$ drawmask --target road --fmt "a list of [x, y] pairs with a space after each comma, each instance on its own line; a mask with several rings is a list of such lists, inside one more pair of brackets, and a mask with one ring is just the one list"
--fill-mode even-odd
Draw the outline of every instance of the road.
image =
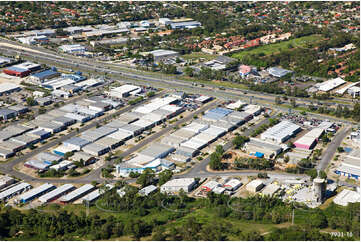
[[[17, 42], [2, 39], [1, 41], [10, 44], [14, 45], [13, 48], [0, 46], [1, 51], [13, 54], [30, 56], [35, 57], [36, 55], [37, 61], [41, 61], [46, 63], [51, 62], [55, 65], [60, 64], [73, 68], [80, 69], [87, 71], [92, 70], [98, 72], [102, 72], [117, 75], [121, 78], [127, 78], [136, 79], [137, 83], [147, 84], [152, 83], [152, 86], [171, 89], [174, 88], [179, 90], [190, 91], [190, 90], [194, 93], [204, 94], [214, 96], [214, 92], [220, 97], [227, 99], [236, 99], [234, 98], [242, 99], [247, 101], [251, 98], [262, 102], [267, 101], [265, 102], [273, 103], [277, 95], [257, 92], [249, 90], [247, 90], [247, 94], [240, 95], [240, 90], [236, 88], [224, 88], [227, 90], [219, 90], [216, 85], [211, 83], [206, 85], [209, 87], [202, 88], [193, 86], [191, 82], [182, 80], [175, 77], [170, 77], [163, 74], [161, 78], [152, 76], [149, 72], [141, 71], [137, 71], [129, 67], [125, 68], [124, 66], [122, 71], [118, 71], [119, 66], [106, 64], [111, 67], [104, 67], [106, 63], [102, 63], [95, 61], [90, 61], [76, 57], [72, 57], [53, 52], [45, 48], [36, 47], [37, 52], [33, 52], [26, 50], [21, 50], [15, 49], [15, 45], [19, 46]], [[312, 103], [320, 102], [331, 107], [335, 102], [313, 100], [305, 98], [295, 98], [299, 106], [306, 106]], [[344, 99], [339, 99], [335, 98], [334, 100], [345, 101]], [[44, 53], [40, 53], [40, 49], [44, 49]], [[347, 105], [351, 108], [351, 103]], [[27, 46], [28, 50], [31, 47]]]
[[114, 115], [119, 115], [130, 111], [136, 107], [139, 106], [145, 102], [158, 97], [164, 93], [160, 93], [135, 105], [127, 106], [118, 110], [113, 113], [107, 114], [104, 116], [93, 121], [89, 124], [79, 128], [79, 132], [77, 131], [73, 131], [63, 136], [61, 136], [55, 140], [49, 141], [49, 142], [30, 152], [12, 160], [6, 163], [0, 164], [0, 171], [4, 173], [9, 174], [24, 180], [34, 180], [34, 178], [23, 173], [17, 171], [13, 169], [14, 166], [22, 162], [24, 162], [30, 158], [57, 145], [70, 138], [75, 136], [80, 133], [90, 129], [97, 126], [97, 124], [101, 123], [108, 120], [112, 119]]
[[[210, 176], [215, 175], [236, 174], [241, 174], [246, 173], [244, 174], [249, 174], [249, 171], [243, 171], [231, 172], [227, 171], [223, 172], [211, 172], [206, 170], [207, 166], [210, 161], [210, 154], [208, 157], [201, 161], [201, 162], [194, 165], [189, 172], [183, 175], [179, 175], [179, 177], [196, 177], [200, 175], [206, 175]], [[269, 119], [263, 119], [263, 120], [257, 123], [256, 125], [252, 126], [252, 129], [247, 129], [243, 132], [240, 134], [244, 136], [248, 136], [250, 135], [252, 131], [256, 129], [262, 125], [267, 123]], [[233, 145], [232, 141], [230, 141], [223, 145], [223, 151], [227, 151], [233, 147]], [[275, 114], [270, 117], [275, 119], [276, 115], [277, 114]], [[258, 173], [257, 171], [256, 174]]]
[[323, 152], [323, 156], [318, 166], [317, 165], [317, 170], [325, 170], [328, 166], [329, 163], [332, 159], [337, 149], [340, 145], [342, 141], [347, 135], [351, 130], [351, 127], [345, 127], [336, 134], [333, 138], [330, 144], [328, 144], [327, 149]]

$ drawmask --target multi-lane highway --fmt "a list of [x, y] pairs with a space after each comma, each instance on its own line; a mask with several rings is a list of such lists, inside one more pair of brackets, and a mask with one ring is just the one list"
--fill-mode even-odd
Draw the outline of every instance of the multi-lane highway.
[[[163, 76], [161, 77], [155, 77], [146, 72], [141, 72], [125, 67], [120, 68], [114, 65], [97, 62], [64, 55], [39, 47], [32, 47], [20, 45], [16, 42], [11, 41], [4, 39], [0, 39], [0, 51], [8, 54], [26, 56], [30, 58], [34, 58], [39, 62], [55, 65], [61, 65], [73, 69], [78, 69], [87, 72], [107, 73], [122, 80], [129, 79], [129, 82], [135, 82], [136, 84], [149, 85], [170, 90], [182, 90], [186, 92], [197, 93], [216, 97], [227, 100], [232, 99], [242, 99], [247, 101], [251, 98], [265, 106], [275, 108], [282, 111], [288, 111], [288, 109], [273, 105], [275, 95], [249, 91], [248, 89], [246, 94], [241, 92], [240, 90], [232, 88], [225, 88], [225, 90], [219, 90], [216, 86], [211, 84], [206, 87], [193, 86], [191, 82], [178, 79], [174, 77]], [[0, 165], [0, 170], [26, 180], [32, 180], [36, 179], [24, 174], [16, 171], [12, 169], [14, 165], [24, 161], [32, 156], [53, 146], [78, 133], [74, 131], [37, 149], [32, 152], [10, 162], [5, 164]], [[209, 161], [208, 157], [202, 163], [198, 164], [185, 176], [189, 176], [216, 175], [206, 171], [206, 167]], [[86, 177], [63, 180], [67, 182], [82, 183], [89, 182], [94, 180], [99, 181], [103, 180], [99, 177], [101, 168], [85, 176]], [[141, 142], [131, 149], [123, 153], [123, 156], [130, 154], [146, 144], [166, 133], [174, 125], [172, 125], [158, 133]], [[301, 105], [305, 105], [316, 101], [308, 99], [296, 98], [297, 102]], [[94, 122], [80, 129], [80, 133], [95, 126], [97, 122]], [[322, 159], [321, 164], [326, 164], [326, 168], [330, 159], [329, 155], [325, 155]], [[327, 117], [327, 119], [338, 122], [346, 122], [341, 119]], [[312, 117], [325, 119], [324, 115], [310, 114]], [[236, 174], [248, 174], [253, 173], [239, 170]], [[54, 182], [59, 179], [43, 179], [43, 181], [49, 181]], [[228, 149], [233, 145], [229, 143], [224, 146]], [[131, 110], [126, 108], [125, 111], [118, 111], [118, 114]], [[332, 105], [332, 103], [326, 101], [321, 103]], [[178, 121], [175, 125], [179, 122], [183, 122], [187, 119], [183, 119]], [[320, 165], [320, 169], [325, 169], [324, 165]], [[235, 174], [227, 171], [224, 175], [228, 174]]]

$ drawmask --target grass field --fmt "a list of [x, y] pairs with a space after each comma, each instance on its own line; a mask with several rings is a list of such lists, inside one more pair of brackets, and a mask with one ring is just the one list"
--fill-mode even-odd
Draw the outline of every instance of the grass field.
[[199, 58], [203, 58], [207, 60], [208, 61], [213, 59], [217, 57], [217, 55], [213, 55], [200, 52], [192, 52], [194, 53], [183, 55], [182, 58], [186, 60], [187, 60], [195, 58], [195, 59]]
[[281, 51], [289, 49], [289, 47], [293, 48], [298, 46], [305, 47], [307, 42], [310, 42], [319, 40], [320, 36], [318, 35], [309, 35], [311, 36], [306, 36], [277, 43], [265, 45], [260, 46], [253, 49], [243, 51], [236, 53], [233, 54], [232, 57], [240, 59], [247, 55], [255, 54], [259, 54], [263, 53], [265, 55], [269, 55], [280, 52]]

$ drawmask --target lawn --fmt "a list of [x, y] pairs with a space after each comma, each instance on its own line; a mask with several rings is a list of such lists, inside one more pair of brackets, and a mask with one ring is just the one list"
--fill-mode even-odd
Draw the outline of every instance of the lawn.
[[236, 53], [233, 54], [232, 57], [240, 59], [247, 55], [255, 54], [259, 54], [263, 53], [265, 55], [270, 55], [290, 48], [298, 47], [296, 46], [306, 47], [307, 42], [309, 42], [316, 41], [320, 39], [320, 35], [309, 35], [311, 36], [306, 36], [277, 43], [272, 44], [264, 45], [248, 50], [243, 51]]
[[213, 55], [205, 53], [199, 52], [195, 52], [181, 56], [182, 58], [186, 60], [193, 59], [203, 58], [207, 60], [208, 61], [213, 59], [217, 57], [217, 55]]

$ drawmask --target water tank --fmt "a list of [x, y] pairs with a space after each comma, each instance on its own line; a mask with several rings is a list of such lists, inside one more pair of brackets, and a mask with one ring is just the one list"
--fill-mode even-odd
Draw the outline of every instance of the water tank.
[[313, 190], [314, 196], [317, 202], [323, 202], [325, 194], [326, 188], [326, 183], [325, 179], [319, 178], [315, 178], [313, 181]]

